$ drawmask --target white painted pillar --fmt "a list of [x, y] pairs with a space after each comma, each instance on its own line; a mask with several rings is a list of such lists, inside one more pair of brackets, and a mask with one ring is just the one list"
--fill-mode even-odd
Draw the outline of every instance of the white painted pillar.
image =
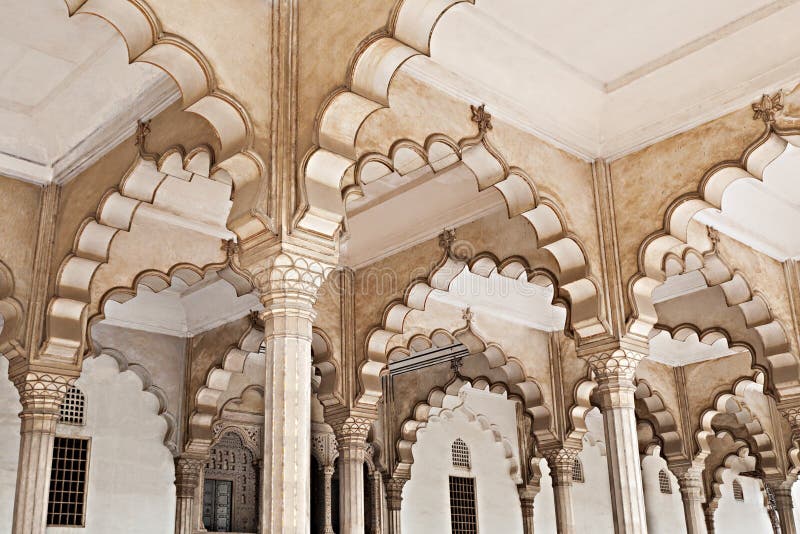
[[523, 530], [524, 534], [534, 534], [534, 503], [536, 495], [539, 493], [541, 487], [532, 485], [518, 487], [523, 524]]
[[364, 418], [351, 416], [338, 423], [332, 423], [336, 435], [339, 453], [339, 496], [340, 518], [340, 534], [365, 534], [364, 472], [363, 474], [367, 446], [366, 441], [371, 425], [371, 420]]
[[261, 513], [261, 533], [308, 534], [310, 527], [310, 445], [311, 347], [312, 325], [315, 315], [313, 308], [318, 291], [331, 267], [301, 256], [282, 252], [268, 260], [267, 264], [253, 276], [264, 310], [260, 315], [264, 323], [265, 339], [265, 431], [262, 478]]
[[587, 359], [595, 374], [595, 379], [598, 385], [595, 395], [599, 400], [600, 408], [603, 415], [607, 448], [607, 455], [615, 530], [616, 534], [647, 534], [645, 507], [634, 405], [634, 396], [635, 388], [633, 381], [635, 370], [643, 355], [629, 350], [617, 349], [612, 351], [590, 355]]
[[683, 506], [687, 534], [706, 534], [707, 529], [703, 507], [703, 495], [702, 468], [691, 467], [686, 469], [675, 469], [679, 485]]
[[401, 524], [402, 491], [407, 479], [392, 477], [387, 480], [385, 486], [386, 492], [388, 513], [389, 517], [388, 534], [402, 534]]
[[206, 459], [189, 455], [185, 455], [175, 459], [176, 514], [175, 521], [175, 534], [192, 534], [196, 531], [197, 516], [203, 504], [197, 502], [196, 497]]
[[44, 534], [46, 529], [47, 513], [53, 448], [56, 426], [60, 416], [60, 406], [75, 378], [29, 370], [16, 376], [13, 380], [20, 394], [20, 401], [22, 405], [20, 435], [20, 446], [12, 530], [13, 534]]
[[573, 472], [574, 463], [579, 453], [579, 449], [569, 448], [560, 448], [542, 452], [549, 465], [552, 483], [556, 516], [556, 530], [558, 534], [576, 534], [576, 529], [574, 517], [572, 498]]

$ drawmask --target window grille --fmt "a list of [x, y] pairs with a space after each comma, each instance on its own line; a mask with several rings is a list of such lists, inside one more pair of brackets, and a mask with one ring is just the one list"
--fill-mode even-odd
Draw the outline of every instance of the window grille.
[[475, 482], [473, 478], [465, 477], [449, 476], [449, 482], [450, 504], [451, 530], [452, 534], [477, 534], [477, 524], [475, 500]]
[[579, 458], [575, 458], [572, 469], [573, 481], [581, 483], [585, 482], [583, 467]]
[[744, 501], [744, 497], [743, 488], [740, 482], [736, 479], [734, 479], [733, 484], [733, 496], [736, 501]]
[[60, 407], [60, 423], [75, 425], [85, 425], [85, 409], [86, 401], [84, 393], [76, 387], [72, 385], [68, 390], [64, 399]]
[[469, 449], [465, 442], [461, 438], [457, 438], [453, 443], [451, 448], [452, 456], [452, 465], [455, 467], [459, 467], [467, 469], [471, 469], [470, 454]]
[[55, 437], [54, 442], [48, 505], [47, 520], [48, 526], [84, 526], [89, 443], [89, 439], [77, 438]]
[[668, 475], [665, 469], [661, 469], [658, 474], [660, 491], [663, 494], [672, 494], [672, 485]]

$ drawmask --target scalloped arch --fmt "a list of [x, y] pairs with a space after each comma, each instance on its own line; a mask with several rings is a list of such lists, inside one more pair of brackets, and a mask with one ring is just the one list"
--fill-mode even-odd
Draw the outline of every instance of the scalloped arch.
[[684, 458], [683, 449], [683, 441], [678, 431], [678, 424], [673, 416], [666, 407], [662, 395], [654, 390], [646, 380], [638, 379], [636, 383], [635, 400], [637, 418], [646, 421], [653, 427], [655, 434], [661, 442], [661, 451], [668, 462]]
[[694, 461], [702, 461], [710, 454], [712, 445], [710, 441], [721, 432], [729, 432], [728, 428], [719, 430], [716, 420], [719, 415], [733, 415], [738, 424], [747, 432], [747, 448], [759, 459], [759, 466], [766, 476], [780, 475], [780, 466], [773, 442], [758, 419], [752, 413], [744, 399], [745, 392], [751, 388], [756, 388], [760, 392], [761, 386], [748, 377], [738, 380], [730, 392], [724, 392], [716, 396], [713, 408], [707, 409], [702, 415], [700, 421], [700, 428], [695, 435], [698, 451]]
[[638, 259], [639, 271], [628, 283], [633, 310], [628, 325], [628, 333], [647, 338], [658, 322], [658, 316], [652, 296], [654, 289], [663, 283], [668, 277], [693, 271], [699, 271], [709, 287], [720, 286], [729, 307], [736, 308], [745, 324], [762, 341], [763, 349], [754, 351], [756, 363], [768, 371], [768, 390], [779, 397], [800, 395], [800, 361], [791, 351], [789, 341], [781, 324], [772, 316], [767, 303], [761, 295], [754, 295], [743, 274], [733, 270], [716, 254], [714, 242], [705, 225], [694, 219], [695, 214], [705, 209], [721, 210], [724, 192], [734, 183], [743, 179], [763, 180], [764, 173], [768, 166], [781, 155], [789, 144], [800, 147], [800, 137], [793, 132], [776, 130], [771, 127], [746, 150], [739, 161], [726, 161], [710, 169], [703, 178], [697, 193], [683, 195], [674, 201], [667, 211], [662, 229], [648, 236], [640, 246]]
[[[484, 415], [467, 408], [463, 401], [450, 408], [443, 408], [446, 397], [458, 398], [458, 390], [465, 382], [457, 380], [447, 387], [447, 391], [440, 388], [435, 388], [430, 392], [427, 403], [420, 403], [415, 407], [412, 417], [406, 419], [400, 429], [401, 436], [396, 445], [399, 459], [392, 476], [407, 479], [411, 479], [411, 469], [414, 462], [413, 447], [418, 438], [418, 432], [427, 427], [430, 422], [450, 420], [459, 414], [464, 416], [470, 422], [479, 424], [482, 430], [491, 432], [496, 443], [502, 445], [506, 459], [509, 463], [509, 475], [516, 483], [520, 483], [520, 468], [513, 455], [513, 448], [510, 442], [494, 424]], [[508, 391], [503, 384], [490, 385], [485, 379], [478, 379], [472, 383], [476, 386], [488, 387], [494, 392], [503, 393]]]
[[2, 326], [0, 326], [0, 352], [10, 360], [14, 359], [19, 356], [17, 346], [23, 323], [24, 312], [21, 303], [13, 296], [15, 285], [12, 271], [0, 260], [0, 315], [3, 321]]
[[143, 391], [152, 395], [157, 399], [158, 405], [157, 414], [165, 420], [167, 428], [163, 442], [172, 455], [176, 457], [179, 455], [176, 430], [178, 428], [176, 416], [168, 410], [168, 403], [167, 396], [163, 389], [156, 385], [153, 381], [152, 376], [146, 367], [137, 363], [130, 363], [127, 357], [120, 351], [112, 348], [104, 347], [97, 347], [97, 352], [93, 357], [100, 355], [106, 355], [114, 359], [117, 363], [120, 373], [127, 371], [133, 372], [141, 381]]

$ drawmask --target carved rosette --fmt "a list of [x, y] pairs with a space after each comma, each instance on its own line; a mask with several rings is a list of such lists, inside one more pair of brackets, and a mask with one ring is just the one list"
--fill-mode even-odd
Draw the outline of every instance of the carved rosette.
[[176, 492], [178, 497], [189, 498], [194, 498], [195, 491], [199, 483], [202, 471], [207, 461], [206, 459], [191, 457], [187, 456], [183, 456], [175, 459], [175, 478]]
[[65, 397], [68, 390], [74, 383], [77, 378], [50, 373], [28, 371], [13, 378], [14, 383], [20, 395], [20, 401], [23, 407], [22, 417], [33, 414], [59, 415], [61, 404]]
[[387, 505], [388, 509], [398, 511], [401, 509], [402, 499], [402, 491], [404, 486], [407, 481], [406, 479], [397, 477], [393, 477], [386, 479], [385, 486]]
[[559, 448], [543, 451], [543, 454], [551, 470], [552, 485], [556, 486], [562, 486], [571, 485], [573, 481], [573, 467], [580, 450], [575, 448]]

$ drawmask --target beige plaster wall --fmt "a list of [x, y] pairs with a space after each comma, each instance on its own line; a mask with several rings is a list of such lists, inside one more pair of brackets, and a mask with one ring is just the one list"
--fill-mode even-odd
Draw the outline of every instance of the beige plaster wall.
[[27, 307], [31, 289], [32, 270], [36, 244], [40, 205], [41, 187], [0, 176], [0, 260], [11, 270], [14, 281], [14, 296], [22, 303], [23, 307]]

